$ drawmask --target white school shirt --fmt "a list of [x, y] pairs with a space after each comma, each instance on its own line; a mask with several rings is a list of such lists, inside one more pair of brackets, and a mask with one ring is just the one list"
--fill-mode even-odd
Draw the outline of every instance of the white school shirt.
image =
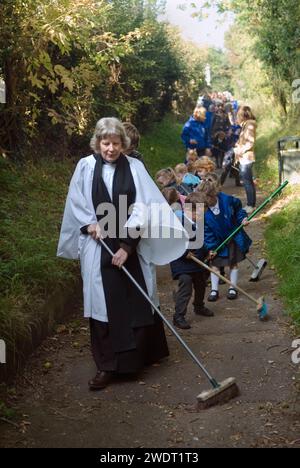
[[211, 211], [212, 211], [215, 216], [218, 216], [220, 213], [219, 200], [218, 200], [215, 206], [211, 207], [209, 207]]

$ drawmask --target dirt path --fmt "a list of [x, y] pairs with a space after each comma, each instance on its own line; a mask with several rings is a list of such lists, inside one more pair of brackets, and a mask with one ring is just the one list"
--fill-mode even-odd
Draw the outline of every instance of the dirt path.
[[[196, 396], [204, 389], [209, 387], [203, 376], [174, 338], [167, 331], [171, 354], [169, 359], [144, 371], [137, 381], [119, 381], [99, 393], [90, 393], [87, 388], [87, 380], [96, 372], [90, 355], [88, 325], [77, 313], [73, 321], [65, 326], [59, 326], [57, 334], [46, 341], [30, 360], [24, 373], [9, 391], [9, 400], [14, 404], [15, 416], [11, 423], [0, 421], [0, 447], [95, 447], [99, 448], [120, 447], [194, 448], [205, 447], [300, 447], [299, 367], [291, 363], [292, 330], [288, 320], [284, 317], [282, 305], [277, 295], [277, 281], [272, 270], [267, 268], [260, 283], [248, 283], [252, 268], [245, 260], [242, 267], [242, 279], [240, 284], [257, 297], [265, 293], [270, 309], [271, 319], [264, 324], [258, 321], [254, 305], [241, 295], [234, 303], [226, 299], [227, 286], [221, 286], [221, 300], [211, 307], [217, 315], [213, 318], [195, 317], [190, 309], [188, 316], [193, 328], [181, 333], [196, 354], [203, 358], [209, 369], [219, 380], [231, 376], [236, 377], [241, 391], [241, 396], [222, 406], [212, 408], [200, 413], [195, 411]], [[170, 280], [169, 268], [165, 267], [158, 270], [159, 286], [162, 309], [167, 317], [171, 318], [173, 308], [172, 291], [177, 285]], [[260, 222], [248, 228], [255, 243], [250, 256], [256, 261], [262, 254], [261, 243], [263, 226]], [[226, 191], [244, 198], [243, 189], [234, 189], [231, 178]]]

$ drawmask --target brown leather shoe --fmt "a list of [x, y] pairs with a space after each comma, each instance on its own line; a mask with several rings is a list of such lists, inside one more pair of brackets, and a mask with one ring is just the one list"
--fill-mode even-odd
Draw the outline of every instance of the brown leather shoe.
[[93, 379], [88, 382], [89, 388], [91, 390], [100, 390], [106, 388], [111, 381], [113, 377], [113, 373], [112, 372], [98, 371], [96, 375]]

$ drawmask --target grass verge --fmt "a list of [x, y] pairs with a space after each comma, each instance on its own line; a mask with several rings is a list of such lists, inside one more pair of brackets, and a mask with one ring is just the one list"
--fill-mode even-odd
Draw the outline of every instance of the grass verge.
[[[280, 293], [289, 313], [297, 327], [300, 327], [300, 270], [299, 266], [300, 252], [300, 188], [297, 186], [290, 186], [284, 191], [283, 196], [289, 196], [291, 201], [283, 208], [269, 219], [265, 233], [266, 244], [268, 256], [270, 261], [275, 267], [280, 279]], [[279, 184], [278, 165], [277, 142], [281, 137], [299, 135], [299, 125], [292, 123], [285, 126], [268, 119], [261, 126], [261, 135], [258, 139], [257, 146], [257, 161], [256, 168], [259, 175], [260, 184], [262, 188], [266, 188], [269, 194]]]
[[279, 212], [273, 215], [269, 221], [265, 233], [267, 252], [272, 264], [274, 265], [280, 278], [280, 293], [287, 307], [288, 312], [294, 320], [296, 326], [300, 328], [300, 270], [299, 266], [300, 258], [300, 189], [293, 191], [294, 200]]
[[142, 136], [140, 150], [144, 157], [145, 162], [152, 176], [159, 170], [170, 166], [173, 167], [179, 163], [184, 162], [185, 156], [185, 149], [181, 141], [180, 137], [182, 130], [183, 124], [178, 122], [172, 115], [167, 115], [162, 122], [156, 123], [148, 133]]
[[0, 338], [5, 340], [10, 365], [15, 364], [22, 358], [18, 353], [21, 349], [30, 347], [33, 331], [41, 327], [42, 314], [41, 309], [58, 287], [75, 282], [78, 276], [78, 265], [73, 262], [64, 262], [56, 258], [56, 248], [67, 188], [74, 165], [71, 161], [57, 162], [43, 159], [37, 164], [28, 162], [23, 166], [18, 167], [4, 159], [0, 159], [0, 214], [1, 218], [0, 231], [1, 242], [0, 247], [0, 290], [1, 294], [0, 305]]

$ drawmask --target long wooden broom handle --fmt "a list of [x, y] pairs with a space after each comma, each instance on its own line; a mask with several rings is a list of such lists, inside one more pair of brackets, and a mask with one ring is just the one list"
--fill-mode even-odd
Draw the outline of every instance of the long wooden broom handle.
[[192, 260], [207, 270], [214, 274], [225, 282], [229, 285], [231, 286], [247, 297], [256, 304], [260, 306], [260, 302], [241, 288], [239, 286], [235, 285], [229, 280], [218, 272], [216, 272], [206, 264], [194, 256], [193, 254], [189, 253], [188, 258]]
[[[275, 190], [261, 205], [247, 218], [249, 222], [250, 221], [261, 211], [263, 210], [265, 206], [271, 202], [273, 198], [283, 191], [283, 189], [287, 186], [289, 182], [285, 181], [282, 185]], [[230, 235], [230, 236], [221, 243], [221, 244], [213, 251], [217, 253], [222, 250], [222, 249], [225, 245], [231, 241], [231, 239], [245, 226], [242, 224], [236, 228]]]

